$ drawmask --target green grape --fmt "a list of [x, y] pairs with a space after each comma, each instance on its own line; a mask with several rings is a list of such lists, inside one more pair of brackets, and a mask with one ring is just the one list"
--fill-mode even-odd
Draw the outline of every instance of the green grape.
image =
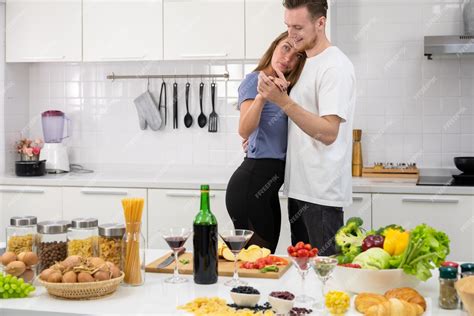
[[20, 297], [23, 298], [27, 297], [27, 294], [23, 292], [23, 293], [20, 294]]
[[17, 288], [16, 287], [15, 292], [19, 294], [20, 293], [22, 292], [21, 288]]
[[9, 298], [9, 296], [8, 292], [4, 292], [2, 296], [3, 296], [4, 300], [5, 299]]
[[3, 287], [0, 287], [0, 293], [3, 293], [5, 291]]
[[0, 283], [0, 288], [3, 287], [4, 284], [1, 280]]
[[8, 291], [9, 294], [13, 294], [14, 290], [10, 288]]
[[12, 282], [11, 287], [12, 289], [16, 290], [18, 288], [17, 284], [13, 283]]
[[4, 280], [5, 283], [9, 283], [12, 277], [11, 275], [7, 275]]
[[20, 288], [23, 290], [29, 287], [29, 284], [25, 283], [24, 283], [22, 284], [21, 284]]
[[24, 283], [24, 279], [23, 278], [19, 278], [18, 281], [19, 284], [23, 284]]
[[4, 289], [7, 290], [11, 289], [10, 288], [10, 284], [8, 283], [4, 285]]

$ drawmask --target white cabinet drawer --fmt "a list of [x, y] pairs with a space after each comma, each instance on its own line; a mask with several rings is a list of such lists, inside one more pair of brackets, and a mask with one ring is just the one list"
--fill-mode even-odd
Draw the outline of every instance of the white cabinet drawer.
[[372, 203], [371, 194], [358, 194], [354, 193], [352, 200], [353, 201], [351, 205], [344, 208], [344, 225], [349, 217], [359, 217], [364, 221], [363, 228], [367, 230], [372, 229]]
[[62, 197], [61, 188], [55, 187], [17, 186], [0, 186], [0, 241], [5, 241], [5, 229], [9, 224], [10, 218], [14, 216], [28, 216], [26, 215], [36, 216], [39, 222], [49, 220], [58, 220], [62, 219]]

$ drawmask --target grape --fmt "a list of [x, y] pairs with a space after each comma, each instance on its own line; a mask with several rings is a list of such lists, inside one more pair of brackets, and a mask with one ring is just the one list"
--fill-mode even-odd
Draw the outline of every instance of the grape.
[[23, 298], [28, 296], [31, 292], [35, 291], [35, 287], [31, 284], [25, 283], [23, 279], [0, 273], [1, 280], [0, 283], [0, 298], [8, 299], [9, 298]]

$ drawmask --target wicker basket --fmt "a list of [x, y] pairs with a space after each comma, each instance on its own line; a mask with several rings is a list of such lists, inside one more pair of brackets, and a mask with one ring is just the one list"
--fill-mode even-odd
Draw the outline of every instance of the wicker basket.
[[124, 273], [122, 271], [120, 276], [111, 280], [95, 282], [75, 283], [52, 283], [43, 281], [40, 279], [38, 279], [41, 284], [45, 287], [50, 295], [61, 298], [73, 300], [87, 300], [100, 298], [111, 294], [116, 291], [116, 290], [122, 281], [124, 277]]

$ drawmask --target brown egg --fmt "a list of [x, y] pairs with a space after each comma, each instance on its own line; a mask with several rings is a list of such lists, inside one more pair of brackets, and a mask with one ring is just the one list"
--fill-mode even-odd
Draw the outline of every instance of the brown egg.
[[67, 271], [62, 277], [62, 283], [76, 283], [77, 281], [77, 275], [76, 273], [72, 271]]
[[102, 281], [109, 280], [110, 278], [110, 272], [101, 271], [97, 271], [94, 275], [95, 280], [98, 281]]
[[78, 266], [82, 263], [82, 259], [80, 256], [74, 255], [66, 258], [61, 264], [67, 269], [72, 268]]
[[2, 264], [5, 266], [9, 264], [9, 263], [17, 260], [17, 257], [15, 253], [13, 252], [5, 252], [1, 257]]
[[27, 267], [29, 267], [37, 264], [38, 262], [38, 257], [35, 253], [31, 252], [23, 252], [18, 255], [18, 260], [24, 262]]
[[49, 276], [47, 282], [54, 283], [61, 283], [62, 281], [62, 274], [58, 271], [53, 271]]
[[12, 261], [5, 267], [5, 271], [6, 273], [17, 277], [21, 275], [25, 272], [26, 268], [26, 265], [21, 261]]
[[114, 278], [120, 277], [121, 273], [120, 269], [118, 267], [114, 266], [110, 268], [110, 271], [112, 275], [111, 277]]
[[96, 280], [88, 273], [84, 272], [80, 272], [77, 277], [79, 283], [87, 282], [93, 282]]
[[29, 269], [28, 269], [19, 277], [21, 278], [26, 282], [31, 282], [34, 278], [35, 274], [33, 270]]
[[102, 258], [96, 257], [90, 257], [89, 259], [88, 257], [88, 262], [93, 266], [96, 268], [99, 268], [105, 264], [105, 262]]
[[50, 275], [54, 272], [56, 271], [50, 268], [47, 269], [43, 270], [40, 274], [40, 279], [44, 281], [47, 281]]

